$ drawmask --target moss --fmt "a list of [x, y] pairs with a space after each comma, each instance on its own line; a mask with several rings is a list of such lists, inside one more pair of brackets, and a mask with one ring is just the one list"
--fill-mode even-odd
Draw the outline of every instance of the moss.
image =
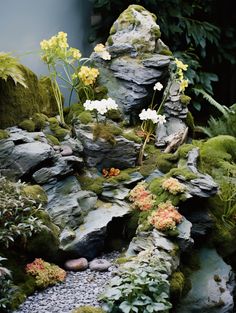
[[128, 257], [121, 257], [117, 259], [116, 259], [115, 263], [119, 265], [124, 264], [133, 260], [134, 257], [130, 256]]
[[149, 217], [151, 213], [150, 211], [142, 211], [139, 213], [139, 217], [138, 224], [139, 224], [138, 229], [140, 231], [149, 231], [153, 229], [153, 227], [150, 223], [149, 221]]
[[94, 90], [94, 100], [101, 100], [105, 98], [106, 98], [108, 92], [108, 88], [106, 86], [102, 85], [99, 85], [95, 87]]
[[83, 111], [84, 113], [84, 108], [82, 104], [80, 103], [76, 103], [72, 105], [71, 105], [69, 109], [69, 111], [65, 117], [65, 119], [67, 123], [71, 123], [72, 122], [74, 118], [78, 117]]
[[[42, 76], [39, 80], [39, 90], [43, 105], [42, 106], [39, 112], [44, 114], [47, 116], [54, 116], [58, 114], [58, 108], [56, 100], [53, 92], [51, 80], [49, 76]], [[63, 100], [63, 96], [61, 94], [62, 98]]]
[[183, 295], [184, 288], [185, 284], [185, 277], [183, 273], [179, 271], [172, 273], [172, 275], [170, 281], [170, 294], [173, 301], [176, 301], [180, 299]]
[[118, 182], [126, 181], [130, 180], [131, 177], [130, 177], [129, 173], [124, 170], [122, 171], [121, 171], [119, 175], [111, 177], [106, 179], [107, 182], [115, 184], [120, 183]]
[[69, 133], [69, 131], [65, 129], [61, 128], [56, 128], [58, 129], [54, 130], [55, 137], [60, 141], [64, 140], [64, 139]]
[[93, 120], [93, 118], [90, 112], [89, 111], [85, 111], [81, 113], [78, 116], [78, 118], [81, 123], [86, 125], [87, 124], [91, 123]]
[[19, 127], [29, 132], [34, 132], [35, 130], [35, 124], [32, 120], [26, 119], [22, 121], [19, 125]]
[[50, 144], [55, 145], [60, 145], [60, 143], [58, 139], [54, 136], [49, 134], [47, 134], [46, 137]]
[[162, 188], [163, 177], [159, 178], [156, 178], [152, 180], [149, 184], [149, 189], [155, 196], [156, 194], [156, 203], [157, 205], [162, 202], [167, 202], [165, 201], [170, 200], [174, 206], [177, 206], [180, 202], [181, 201], [185, 201], [186, 199], [186, 198], [185, 194], [182, 193], [175, 195], [172, 194]]
[[110, 33], [110, 35], [114, 35], [116, 32], [116, 27], [114, 25], [114, 23], [110, 29], [109, 35]]
[[161, 32], [159, 27], [157, 26], [152, 28], [151, 29], [150, 31], [153, 36], [157, 39], [159, 39], [161, 36]]
[[137, 136], [133, 130], [128, 132], [123, 132], [122, 136], [128, 140], [141, 144], [142, 143], [142, 139], [138, 136]]
[[180, 159], [186, 159], [189, 152], [190, 151], [194, 148], [196, 148], [196, 146], [192, 144], [185, 144], [181, 146], [180, 146], [177, 151], [177, 154]]
[[160, 54], [168, 56], [172, 56], [173, 54], [169, 49], [165, 48], [164, 48], [158, 53]]
[[180, 95], [180, 101], [183, 105], [187, 106], [190, 102], [191, 101], [191, 97], [188, 96], [184, 94]]
[[5, 139], [7, 139], [9, 137], [9, 133], [5, 130], [0, 129], [0, 140]]
[[168, 172], [167, 177], [171, 177], [182, 176], [188, 181], [194, 179], [195, 179], [199, 176], [195, 174], [186, 168], [174, 168], [172, 169]]
[[43, 188], [41, 186], [37, 185], [27, 185], [23, 187], [21, 191], [23, 195], [43, 204], [47, 204], [47, 195]]
[[43, 129], [45, 127], [47, 120], [48, 122], [48, 117], [45, 115], [41, 113], [35, 113], [32, 117], [32, 121], [34, 122], [35, 126], [35, 130], [39, 131]]
[[194, 137], [195, 127], [194, 118], [191, 112], [189, 111], [188, 110], [187, 116], [185, 121], [187, 126], [188, 126], [189, 130], [189, 135], [193, 137]]
[[83, 176], [78, 176], [77, 178], [80, 183], [83, 190], [90, 190], [94, 192], [98, 195], [102, 193], [103, 189], [103, 182], [106, 180], [102, 177], [93, 178], [89, 177]]
[[112, 38], [112, 36], [109, 36], [107, 40], [108, 45], [111, 46], [112, 46], [114, 42]]
[[15, 85], [14, 81], [10, 79], [6, 81], [0, 79], [0, 123], [1, 127], [5, 128], [11, 126], [17, 125], [25, 119], [30, 119], [34, 113], [37, 113], [41, 112], [47, 115], [51, 115], [55, 108], [55, 100], [52, 95], [50, 91], [37, 77], [31, 70], [24, 66], [20, 64], [20, 68], [24, 74], [25, 82], [28, 88], [25, 88], [19, 84]]
[[116, 141], [114, 137], [122, 134], [122, 129], [113, 125], [96, 124], [93, 129], [93, 136], [94, 140], [97, 140], [98, 138], [102, 138], [109, 142], [111, 145], [115, 145]]
[[73, 310], [72, 313], [104, 313], [106, 312], [102, 309], [97, 307], [89, 306], [80, 306], [80, 307]]
[[59, 127], [59, 122], [57, 118], [56, 117], [52, 117], [48, 119], [50, 125], [50, 129], [53, 131], [54, 130], [58, 127]]
[[116, 122], [117, 122], [121, 121], [122, 117], [120, 112], [121, 111], [117, 110], [112, 109], [111, 111], [110, 109], [107, 113], [107, 118], [112, 120]]

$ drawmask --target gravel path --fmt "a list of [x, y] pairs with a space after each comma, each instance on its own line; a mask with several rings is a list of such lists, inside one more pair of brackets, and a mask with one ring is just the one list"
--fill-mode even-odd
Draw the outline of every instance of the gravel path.
[[[65, 283], [59, 284], [48, 288], [40, 292], [36, 292], [25, 301], [14, 313], [70, 313], [73, 309], [82, 305], [88, 305], [99, 306], [97, 299], [97, 297], [102, 291], [105, 285], [109, 280], [116, 269], [116, 265], [112, 265], [107, 272], [97, 272], [88, 270], [80, 272], [67, 272], [67, 275]], [[120, 255], [116, 251], [102, 256], [111, 262], [112, 262]]]

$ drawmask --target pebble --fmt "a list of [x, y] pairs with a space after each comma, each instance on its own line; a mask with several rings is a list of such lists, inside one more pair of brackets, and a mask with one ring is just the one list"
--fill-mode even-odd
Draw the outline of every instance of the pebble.
[[73, 309], [83, 305], [100, 306], [97, 298], [102, 292], [104, 287], [112, 277], [113, 273], [117, 270], [117, 266], [112, 263], [115, 259], [119, 257], [119, 252], [112, 252], [101, 257], [107, 260], [113, 265], [110, 266], [109, 271], [104, 272], [94, 271], [88, 269], [84, 271], [74, 272], [71, 271], [67, 272], [67, 276], [64, 283], [58, 284], [39, 292], [35, 292], [32, 296], [28, 297], [24, 303], [13, 313], [71, 313]]
[[80, 258], [76, 259], [72, 259], [65, 262], [65, 269], [71, 271], [82, 271], [87, 269], [88, 267], [88, 262], [86, 258]]
[[111, 265], [111, 264], [108, 260], [104, 259], [96, 259], [92, 260], [89, 264], [89, 266], [90, 270], [95, 271], [101, 271], [99, 272], [107, 271]]

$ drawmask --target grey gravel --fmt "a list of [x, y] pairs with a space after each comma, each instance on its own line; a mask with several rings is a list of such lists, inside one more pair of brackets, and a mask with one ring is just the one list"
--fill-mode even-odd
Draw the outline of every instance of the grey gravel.
[[[27, 300], [13, 313], [70, 313], [74, 309], [80, 306], [85, 305], [100, 306], [100, 305], [97, 299], [98, 295], [102, 292], [105, 285], [113, 275], [117, 268], [117, 266], [113, 263], [107, 272], [96, 272], [89, 269], [82, 272], [67, 272], [66, 282], [49, 287], [43, 291], [34, 293], [33, 295], [28, 297]], [[101, 256], [112, 263], [119, 256], [119, 252], [113, 252]]]

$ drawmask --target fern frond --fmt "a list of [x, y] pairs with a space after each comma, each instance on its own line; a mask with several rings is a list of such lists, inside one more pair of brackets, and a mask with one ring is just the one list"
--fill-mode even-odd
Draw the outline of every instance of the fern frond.
[[231, 111], [226, 107], [227, 106], [222, 105], [218, 102], [209, 94], [204, 90], [202, 89], [197, 88], [193, 88], [194, 92], [198, 95], [199, 94], [201, 94], [205, 100], [206, 100], [212, 105], [216, 108], [225, 116]]
[[8, 78], [10, 78], [14, 81], [15, 85], [20, 84], [24, 87], [27, 88], [27, 84], [26, 86], [24, 75], [19, 66], [20, 64], [17, 59], [12, 56], [8, 53], [0, 52], [0, 79], [7, 81]]

